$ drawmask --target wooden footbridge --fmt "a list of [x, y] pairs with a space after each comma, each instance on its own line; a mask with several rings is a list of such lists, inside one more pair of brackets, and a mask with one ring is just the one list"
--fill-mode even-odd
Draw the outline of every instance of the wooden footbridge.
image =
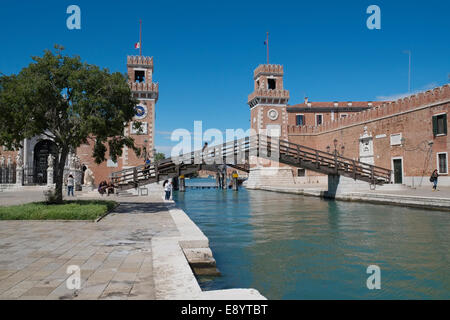
[[192, 152], [153, 163], [147, 166], [143, 165], [116, 172], [111, 175], [112, 182], [121, 190], [125, 190], [171, 178], [189, 175], [202, 170], [226, 172], [226, 166], [248, 172], [251, 164], [258, 158], [267, 159], [299, 168], [303, 168], [327, 175], [340, 175], [377, 185], [391, 182], [391, 170], [364, 163], [337, 155], [290, 142], [276, 139], [261, 135], [253, 136]]

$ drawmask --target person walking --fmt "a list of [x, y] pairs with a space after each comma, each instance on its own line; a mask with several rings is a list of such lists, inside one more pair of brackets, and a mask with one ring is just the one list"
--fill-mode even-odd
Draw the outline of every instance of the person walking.
[[432, 190], [435, 191], [436, 191], [437, 188], [438, 178], [439, 175], [437, 169], [435, 169], [431, 175], [430, 179], [431, 180], [429, 181], [433, 183], [433, 187]]
[[74, 179], [71, 173], [68, 177], [67, 180], [68, 196], [72, 195], [73, 197], [74, 195]]
[[165, 193], [165, 200], [170, 200], [172, 189], [172, 183], [170, 181], [166, 180], [163, 185]]

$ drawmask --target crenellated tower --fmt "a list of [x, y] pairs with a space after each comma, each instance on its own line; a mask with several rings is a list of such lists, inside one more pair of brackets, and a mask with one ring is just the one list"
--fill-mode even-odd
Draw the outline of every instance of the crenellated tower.
[[284, 73], [282, 65], [266, 64], [262, 64], [255, 69], [253, 77], [254, 81], [254, 91], [248, 97], [248, 104], [250, 108], [251, 116], [251, 128], [260, 133], [266, 130], [270, 131], [272, 135], [277, 135], [282, 139], [287, 139], [287, 131], [286, 127], [288, 119], [286, 109], [289, 98], [289, 91], [283, 88], [283, 77]]
[[[123, 166], [129, 167], [143, 164], [146, 158], [153, 160], [155, 151], [154, 139], [155, 137], [155, 107], [159, 94], [159, 84], [153, 82], [153, 74], [154, 68], [153, 61], [153, 57], [137, 56], [127, 56], [127, 68], [129, 83], [133, 96], [140, 102], [136, 107], [136, 113], [134, 118], [125, 129], [125, 134], [133, 137], [135, 141], [135, 145], [141, 148], [144, 153], [138, 158], [133, 151], [125, 149], [123, 157]], [[133, 126], [134, 121], [141, 121], [141, 130], [135, 130]]]

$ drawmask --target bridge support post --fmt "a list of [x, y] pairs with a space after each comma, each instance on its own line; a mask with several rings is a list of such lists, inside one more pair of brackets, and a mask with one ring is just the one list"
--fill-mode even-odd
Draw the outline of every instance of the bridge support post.
[[179, 178], [179, 192], [185, 192], [185, 177], [184, 175], [180, 175]]
[[233, 171], [232, 176], [232, 188], [234, 191], [238, 191], [238, 175], [236, 171]]
[[221, 187], [221, 182], [220, 173], [218, 172], [216, 172], [216, 186], [219, 190]]
[[227, 189], [227, 180], [226, 169], [225, 172], [222, 173], [222, 189]]

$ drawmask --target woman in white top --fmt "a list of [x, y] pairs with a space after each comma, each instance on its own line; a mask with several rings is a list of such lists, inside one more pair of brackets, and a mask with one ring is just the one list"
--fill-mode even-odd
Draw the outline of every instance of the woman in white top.
[[172, 183], [170, 181], [166, 180], [163, 184], [165, 192], [165, 200], [170, 200], [171, 193], [172, 189]]
[[74, 179], [72, 175], [70, 174], [67, 179], [68, 196], [72, 195], [73, 197], [74, 195]]

